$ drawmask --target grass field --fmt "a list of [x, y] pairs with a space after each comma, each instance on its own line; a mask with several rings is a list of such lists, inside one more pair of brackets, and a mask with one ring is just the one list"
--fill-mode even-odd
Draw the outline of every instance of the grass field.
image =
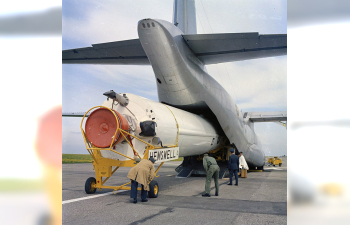
[[[93, 159], [90, 154], [62, 154], [62, 164], [77, 163], [92, 163]], [[171, 161], [182, 161], [183, 159], [183, 157], [180, 157], [177, 159]]]
[[178, 159], [172, 160], [173, 161], [183, 161], [183, 157], [179, 157]]
[[93, 159], [90, 154], [62, 154], [62, 164], [75, 163], [92, 163]]

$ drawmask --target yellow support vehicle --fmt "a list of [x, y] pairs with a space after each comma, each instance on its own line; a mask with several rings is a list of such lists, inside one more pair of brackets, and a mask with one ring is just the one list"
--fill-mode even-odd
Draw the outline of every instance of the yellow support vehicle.
[[277, 157], [272, 157], [274, 158], [269, 158], [268, 161], [268, 163], [274, 166], [279, 165], [281, 168], [282, 162], [282, 160], [281, 159]]
[[[131, 190], [130, 182], [124, 184], [120, 186], [113, 186], [105, 185], [106, 181], [121, 167], [132, 167], [136, 165], [136, 163], [142, 159], [149, 159], [149, 151], [157, 149], [164, 149], [161, 147], [157, 147], [140, 139], [126, 131], [122, 129], [119, 125], [121, 123], [116, 113], [112, 110], [106, 107], [102, 106], [98, 106], [89, 110], [84, 116], [81, 122], [81, 129], [87, 150], [93, 159], [93, 165], [95, 172], [95, 177], [91, 177], [86, 180], [85, 187], [85, 191], [87, 194], [91, 194], [95, 193], [97, 189], [112, 189], [115, 195], [118, 190]], [[115, 121], [117, 129], [116, 130], [110, 145], [107, 147], [98, 147], [91, 143], [87, 137], [86, 132], [83, 128], [84, 120], [88, 113], [95, 108], [106, 109], [104, 110], [110, 111], [115, 118], [111, 119]], [[133, 150], [134, 154], [136, 158], [132, 158], [121, 153], [113, 149], [114, 137], [119, 135], [129, 144]], [[148, 193], [148, 197], [152, 198], [156, 198], [159, 192], [159, 188], [158, 184], [154, 179], [149, 183], [150, 189]], [[143, 157], [141, 157], [140, 150], [138, 151], [136, 150], [131, 142], [131, 140], [127, 138], [129, 136], [133, 138], [138, 141], [142, 142], [146, 145], [146, 149], [143, 152]], [[125, 160], [118, 160], [102, 157], [102, 151], [110, 151], [118, 154], [124, 157]], [[157, 173], [164, 163], [163, 161], [155, 171], [155, 177], [158, 177]], [[177, 134], [177, 141], [176, 145], [171, 146], [167, 146], [167, 148], [174, 148], [178, 147], [178, 138], [179, 134]], [[141, 190], [140, 186], [137, 190]]]

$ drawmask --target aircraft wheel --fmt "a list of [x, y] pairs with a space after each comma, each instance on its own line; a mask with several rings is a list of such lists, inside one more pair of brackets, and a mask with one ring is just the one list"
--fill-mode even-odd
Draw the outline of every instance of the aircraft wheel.
[[281, 167], [282, 163], [281, 164], [280, 162], [279, 167]]
[[148, 193], [148, 197], [151, 198], [157, 198], [159, 191], [159, 187], [157, 181], [153, 180], [152, 180], [149, 185], [150, 191]]
[[91, 177], [87, 179], [85, 185], [85, 192], [88, 194], [92, 194], [96, 192], [96, 188], [93, 188], [92, 185], [96, 184], [96, 179], [93, 177]]

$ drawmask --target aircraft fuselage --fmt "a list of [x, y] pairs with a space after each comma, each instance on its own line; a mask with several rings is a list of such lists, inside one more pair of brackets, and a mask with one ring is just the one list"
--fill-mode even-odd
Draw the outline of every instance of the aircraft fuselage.
[[260, 142], [256, 136], [249, 121], [243, 121], [243, 117], [232, 97], [228, 93], [221, 85], [206, 72], [205, 66], [193, 53], [184, 40], [182, 31], [174, 25], [166, 21], [149, 19], [139, 21], [138, 28], [139, 39], [146, 54], [152, 66], [157, 81], [157, 85], [159, 101], [182, 109], [193, 110], [197, 109], [204, 110], [210, 109], [215, 114], [216, 118], [229, 141], [235, 145], [239, 151], [242, 151], [248, 163], [254, 166], [262, 166], [264, 163], [264, 154], [261, 150]]

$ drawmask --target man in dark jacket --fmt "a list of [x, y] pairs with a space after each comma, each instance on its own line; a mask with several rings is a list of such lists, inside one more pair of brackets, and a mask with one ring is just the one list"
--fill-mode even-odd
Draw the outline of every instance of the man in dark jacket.
[[229, 158], [228, 166], [229, 172], [230, 183], [227, 185], [232, 185], [232, 183], [233, 173], [235, 176], [235, 181], [236, 181], [235, 185], [238, 186], [238, 176], [237, 172], [239, 168], [239, 158], [238, 156], [234, 154], [234, 149], [230, 149], [231, 155]]

